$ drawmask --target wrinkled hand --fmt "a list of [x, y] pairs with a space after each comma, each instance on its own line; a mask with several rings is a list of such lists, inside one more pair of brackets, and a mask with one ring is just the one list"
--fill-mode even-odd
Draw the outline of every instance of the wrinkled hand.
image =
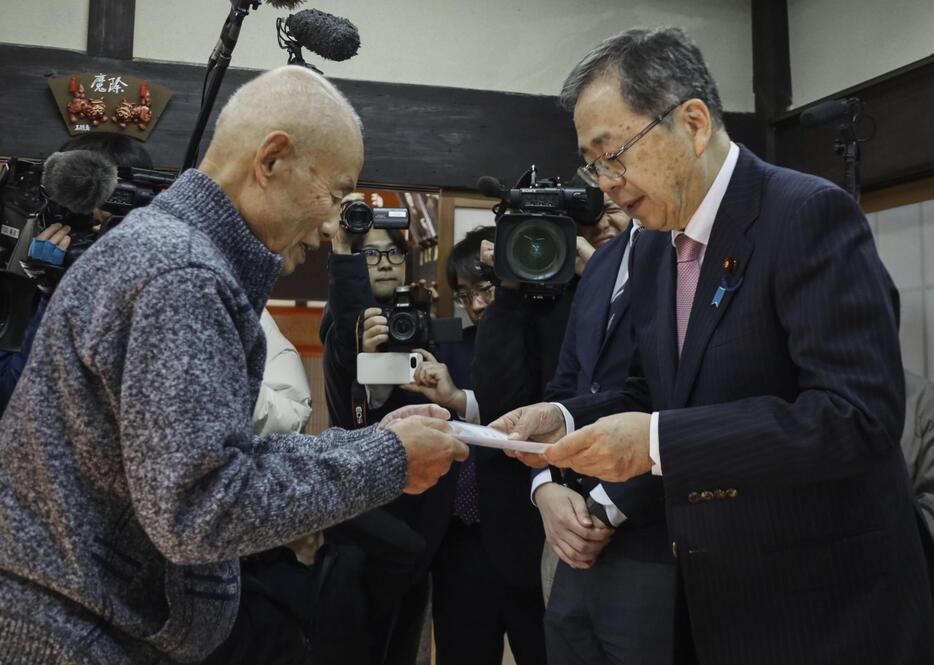
[[[511, 411], [491, 423], [490, 426], [509, 435], [510, 439], [522, 441], [535, 441], [549, 443], [557, 442], [566, 432], [565, 422], [562, 412], [555, 405], [547, 403], [539, 403]], [[532, 468], [541, 468], [549, 464], [548, 460], [540, 454], [506, 450], [506, 455], [516, 458]]]
[[364, 313], [363, 322], [362, 351], [366, 353], [376, 353], [381, 345], [388, 341], [388, 320], [383, 314], [382, 309], [374, 307], [366, 309]]
[[401, 407], [385, 415], [377, 426], [378, 430], [386, 429], [390, 424], [411, 416], [421, 416], [443, 420], [450, 420], [450, 414], [447, 410], [435, 404], [416, 404]]
[[628, 412], [605, 417], [563, 438], [543, 454], [548, 463], [561, 468], [569, 467], [582, 474], [611, 482], [622, 482], [651, 471], [652, 461], [649, 455], [649, 445], [651, 415], [646, 413]]
[[614, 529], [605, 526], [596, 518], [590, 515], [583, 497], [579, 494], [557, 483], [552, 482], [540, 486], [536, 491], [534, 497], [542, 518], [546, 539], [559, 558], [572, 568], [586, 569], [591, 567], [614, 534]]
[[71, 243], [70, 231], [72, 227], [58, 223], [55, 223], [50, 225], [44, 230], [36, 236], [36, 240], [47, 240], [58, 246], [62, 251], [67, 250]]
[[576, 236], [576, 252], [575, 271], [578, 276], [582, 275], [583, 272], [586, 265], [595, 252], [595, 248], [584, 238], [580, 236]]
[[[392, 430], [399, 438], [405, 449], [408, 460], [406, 484], [403, 491], [408, 494], [420, 494], [436, 484], [439, 478], [448, 472], [453, 461], [463, 461], [467, 459], [469, 451], [466, 445], [453, 437], [450, 425], [443, 420], [433, 417], [426, 417], [422, 415], [412, 415], [390, 421], [386, 428]], [[435, 405], [420, 405], [430, 407]], [[433, 408], [444, 410], [437, 406]]]
[[401, 385], [401, 389], [421, 394], [434, 403], [456, 411], [460, 417], [465, 417], [467, 402], [466, 392], [455, 385], [447, 367], [444, 363], [440, 363], [431, 353], [423, 349], [413, 349], [414, 352], [422, 354], [424, 360], [415, 371], [414, 383]]

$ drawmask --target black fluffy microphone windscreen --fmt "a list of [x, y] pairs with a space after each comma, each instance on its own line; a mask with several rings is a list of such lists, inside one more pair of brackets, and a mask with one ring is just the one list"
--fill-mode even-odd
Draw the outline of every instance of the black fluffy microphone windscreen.
[[491, 176], [481, 176], [477, 182], [477, 189], [485, 196], [493, 198], [503, 198], [504, 192], [504, 188], [500, 181]]
[[106, 157], [96, 152], [85, 150], [76, 150], [64, 152], [56, 152], [49, 156], [44, 165], [42, 179], [42, 185], [51, 200], [76, 214], [88, 214], [103, 204], [111, 196], [117, 185], [117, 166]]
[[336, 61], [346, 60], [356, 55], [360, 45], [359, 33], [355, 25], [347, 19], [329, 14], [316, 9], [308, 9], [289, 16], [286, 21], [286, 27], [293, 38], [303, 47], [329, 60]]
[[304, 3], [304, 0], [267, 0], [268, 4], [272, 5], [274, 8], [292, 10]]
[[851, 100], [832, 100], [817, 105], [808, 109], [801, 114], [800, 119], [801, 126], [811, 127], [831, 122], [850, 115], [851, 111]]

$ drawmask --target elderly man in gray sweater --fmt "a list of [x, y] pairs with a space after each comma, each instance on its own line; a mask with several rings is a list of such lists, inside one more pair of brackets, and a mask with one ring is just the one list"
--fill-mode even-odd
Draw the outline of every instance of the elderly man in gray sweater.
[[[303, 68], [287, 67], [268, 72], [239, 89], [220, 115], [213, 140], [199, 169], [183, 173], [172, 187], [103, 237], [68, 271], [53, 297], [23, 377], [0, 424], [0, 663], [73, 664], [200, 662], [227, 636], [236, 615], [240, 580], [237, 558], [287, 542], [408, 493], [424, 491], [467, 452], [440, 419], [404, 414], [384, 426], [356, 431], [329, 430], [318, 438], [299, 434], [252, 436], [251, 417], [263, 374], [265, 343], [258, 316], [279, 273], [291, 271], [318, 242], [319, 233], [335, 233], [341, 198], [353, 189], [364, 159], [359, 118], [331, 83]], [[425, 406], [423, 414], [447, 415], [441, 408]]]

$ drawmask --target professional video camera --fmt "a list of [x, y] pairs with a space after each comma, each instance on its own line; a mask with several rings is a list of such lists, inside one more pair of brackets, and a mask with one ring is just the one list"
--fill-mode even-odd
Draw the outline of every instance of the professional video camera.
[[518, 282], [529, 295], [540, 297], [556, 296], [573, 277], [576, 258], [577, 224], [590, 225], [597, 223], [603, 208], [603, 195], [598, 187], [570, 187], [563, 184], [559, 178], [536, 180], [536, 169], [533, 164], [512, 189], [506, 189], [494, 178], [485, 175], [478, 180], [478, 189], [487, 196], [498, 198], [502, 201], [493, 208], [497, 216], [494, 263], [495, 276], [500, 280]]
[[[147, 205], [155, 195], [170, 185], [175, 178], [161, 172], [129, 167], [118, 168], [100, 154], [82, 150], [52, 154], [45, 163], [13, 158], [7, 165], [6, 173], [0, 182], [0, 350], [18, 351], [39, 291], [50, 294], [62, 275], [98, 237], [121, 221], [131, 209]], [[55, 222], [71, 226], [71, 242], [60, 265], [29, 257], [30, 246], [37, 235]], [[95, 209], [110, 214], [106, 219], [99, 219], [94, 213]]]
[[346, 201], [341, 208], [340, 224], [344, 231], [352, 235], [365, 235], [371, 228], [378, 229], [408, 229], [410, 222], [409, 212], [407, 208], [373, 208], [363, 201]]
[[431, 292], [423, 286], [398, 286], [394, 293], [392, 305], [383, 308], [383, 313], [388, 322], [388, 339], [379, 353], [360, 353], [357, 357], [357, 380], [362, 385], [387, 385], [409, 383], [413, 381], [415, 371], [424, 358], [413, 349], [434, 350], [436, 343], [452, 343], [462, 340], [462, 325], [459, 318], [432, 318], [430, 313], [431, 303]]

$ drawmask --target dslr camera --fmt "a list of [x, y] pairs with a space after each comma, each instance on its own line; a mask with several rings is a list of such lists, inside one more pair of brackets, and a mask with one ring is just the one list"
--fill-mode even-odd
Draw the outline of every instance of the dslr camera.
[[413, 382], [415, 371], [424, 358], [413, 350], [417, 348], [433, 350], [437, 343], [459, 342], [463, 336], [460, 318], [432, 318], [430, 313], [431, 295], [429, 290], [420, 286], [400, 286], [395, 289], [392, 304], [382, 309], [388, 322], [388, 339], [379, 353], [360, 353], [357, 357], [357, 381], [364, 385], [395, 385]]
[[572, 187], [564, 185], [558, 177], [538, 180], [534, 164], [520, 179], [514, 188], [506, 189], [496, 179], [486, 176], [478, 180], [478, 187], [483, 194], [501, 199], [493, 210], [497, 214], [494, 262], [494, 272], [499, 281], [517, 281], [526, 293], [534, 297], [555, 297], [575, 275], [577, 224], [592, 225], [598, 221], [603, 209], [603, 195], [599, 187]]
[[384, 345], [386, 351], [409, 351], [415, 348], [425, 348], [432, 342], [432, 320], [430, 314], [430, 293], [427, 300], [424, 296], [425, 289], [420, 287], [400, 286], [395, 289], [392, 306], [384, 308], [384, 314], [388, 320], [389, 338]]
[[365, 235], [371, 228], [380, 229], [408, 229], [410, 222], [409, 212], [407, 208], [373, 208], [363, 201], [356, 200], [344, 203], [341, 210], [340, 223], [343, 230], [349, 234], [359, 236]]

